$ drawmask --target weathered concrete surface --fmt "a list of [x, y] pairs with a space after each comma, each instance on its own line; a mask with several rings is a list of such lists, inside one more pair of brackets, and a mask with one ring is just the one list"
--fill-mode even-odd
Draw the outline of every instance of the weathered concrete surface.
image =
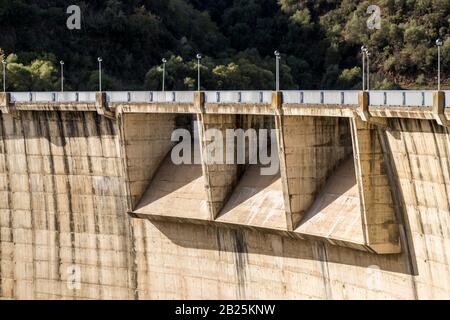
[[302, 217], [312, 204], [319, 191], [324, 187], [326, 180], [343, 159], [347, 158], [352, 152], [349, 132], [348, 119], [320, 117], [282, 116], [277, 122], [277, 127], [279, 139], [280, 166], [285, 198], [285, 205], [288, 216], [288, 228], [295, 229]]
[[[102, 117], [93, 112], [20, 112], [20, 118], [0, 114], [0, 298], [75, 298], [92, 299], [105, 298], [141, 299], [176, 298], [203, 299], [265, 298], [284, 299], [297, 298], [334, 299], [397, 298], [401, 299], [450, 298], [450, 220], [449, 131], [430, 120], [391, 119], [380, 141], [389, 152], [388, 157], [398, 189], [395, 196], [401, 203], [402, 252], [398, 254], [379, 255], [311, 240], [293, 239], [257, 230], [231, 229], [185, 223], [159, 222], [131, 218], [127, 215], [128, 201], [125, 153], [121, 136], [123, 122]], [[81, 278], [80, 289], [71, 288], [73, 269], [79, 268]]]
[[172, 148], [171, 136], [176, 124], [175, 119], [177, 114], [124, 114], [121, 118], [121, 140], [123, 147], [122, 153], [126, 164], [126, 174], [130, 191], [131, 201], [129, 206], [131, 211], [136, 206], [160, 165], [162, 161]]
[[360, 200], [356, 178], [353, 158], [349, 158], [338, 168], [328, 180], [325, 186], [312, 205], [305, 214], [301, 221], [299, 227], [294, 231], [304, 234], [314, 235], [325, 238], [330, 238], [356, 244], [360, 244], [364, 243], [364, 235], [362, 231], [361, 209]]
[[395, 177], [400, 188], [400, 192], [405, 212], [405, 224], [410, 237], [410, 244], [418, 274], [417, 285], [422, 297], [433, 298], [433, 292], [439, 292], [449, 298], [450, 282], [449, 278], [450, 240], [450, 140], [450, 131], [433, 121], [393, 119], [390, 123], [386, 136], [387, 143], [390, 149], [395, 170]]
[[10, 93], [6, 92], [0, 92], [0, 112], [4, 113], [5, 114], [10, 113], [11, 104], [10, 101]]
[[284, 202], [280, 175], [261, 175], [261, 165], [250, 165], [239, 182], [216, 221], [233, 224], [253, 226], [272, 229], [282, 230], [286, 231], [286, 224]]
[[192, 103], [163, 103], [165, 104], [157, 103], [110, 103], [112, 109], [116, 109], [120, 110], [124, 113], [133, 113], [137, 114], [152, 113], [164, 113], [191, 114], [196, 114], [201, 111]]
[[356, 178], [360, 192], [361, 212], [363, 227], [363, 232], [365, 243], [371, 247], [375, 252], [382, 253], [400, 253], [399, 232], [397, 219], [395, 213], [396, 205], [392, 199], [391, 188], [388, 177], [389, 173], [387, 167], [390, 163], [386, 163], [382, 148], [380, 142], [379, 133], [377, 127], [367, 122], [361, 120], [356, 116], [351, 122], [353, 145], [355, 158]]
[[[208, 209], [210, 213], [211, 220], [215, 219], [224, 205], [238, 180], [239, 167], [234, 160], [232, 164], [226, 164], [227, 145], [227, 129], [237, 129], [236, 115], [219, 115], [199, 114], [200, 132], [200, 147], [202, 158], [202, 168], [206, 183], [206, 191], [208, 195]], [[220, 135], [215, 135], [212, 130], [217, 131]]]
[[205, 103], [205, 108], [204, 106], [205, 113], [210, 114], [242, 114], [246, 115], [250, 114], [255, 115], [274, 115], [274, 110], [270, 104], [262, 104], [240, 103], [228, 103], [230, 104], [222, 103]]
[[321, 104], [320, 106], [316, 105], [309, 105], [301, 104], [287, 103], [283, 105], [283, 114], [289, 116], [304, 116], [327, 117], [331, 117], [352, 118], [356, 110], [358, 105], [331, 105]]
[[173, 163], [169, 154], [164, 160], [141, 200], [137, 206], [133, 211], [134, 214], [145, 217], [147, 215], [158, 215], [168, 217], [209, 220], [210, 216], [207, 191], [205, 187], [205, 179], [200, 164], [190, 164], [176, 165]]
[[[0, 121], [0, 297], [8, 298], [133, 298], [130, 288], [130, 269], [132, 265], [129, 221], [124, 212], [127, 206], [118, 127], [113, 123], [92, 113], [22, 112], [18, 120], [2, 113]], [[70, 289], [66, 282], [70, 277], [74, 266], [81, 269], [83, 285], [80, 290]]]

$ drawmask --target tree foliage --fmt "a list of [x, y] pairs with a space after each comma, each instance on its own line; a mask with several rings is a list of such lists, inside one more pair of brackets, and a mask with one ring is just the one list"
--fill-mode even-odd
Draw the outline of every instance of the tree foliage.
[[[204, 56], [201, 69], [203, 89], [274, 89], [275, 60], [272, 52], [277, 49], [282, 52], [281, 85], [283, 89], [316, 89], [359, 88], [361, 84], [361, 44], [367, 45], [373, 53], [371, 67], [373, 88], [430, 87], [436, 82], [437, 50], [434, 42], [439, 37], [444, 39], [442, 60], [443, 80], [450, 85], [446, 72], [450, 64], [450, 39], [448, 35], [450, 16], [450, 0], [376, 0], [370, 1], [338, 0], [133, 0], [81, 1], [77, 3], [82, 9], [82, 30], [69, 30], [66, 26], [67, 1], [57, 0], [36, 1], [22, 0], [0, 0], [0, 55], [8, 60], [8, 90], [56, 90], [59, 85], [59, 60], [65, 61], [66, 88], [76, 90], [94, 90], [98, 87], [97, 56], [103, 56], [103, 87], [107, 90], [156, 90], [161, 88], [162, 74], [161, 58], [167, 58], [166, 88], [181, 90], [196, 88], [197, 70], [195, 55], [200, 51]], [[381, 30], [368, 30], [366, 23], [368, 16], [366, 10], [371, 3], [381, 7]]]

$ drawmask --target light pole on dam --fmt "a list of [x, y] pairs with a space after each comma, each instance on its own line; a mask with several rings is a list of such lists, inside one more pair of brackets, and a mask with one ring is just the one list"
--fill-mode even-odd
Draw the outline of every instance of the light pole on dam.
[[440, 67], [441, 53], [440, 51], [443, 44], [442, 40], [437, 38], [436, 43], [438, 51], [438, 91], [440, 91], [441, 87]]
[[7, 62], [4, 60], [2, 61], [3, 69], [3, 92], [6, 92], [6, 66]]
[[201, 91], [200, 73], [200, 69], [202, 56], [201, 54], [197, 54], [196, 56], [197, 60], [198, 78], [198, 91]]
[[162, 60], [163, 66], [162, 84], [162, 90], [164, 93], [165, 89], [165, 81], [166, 65], [167, 61], [164, 57]]
[[102, 90], [102, 59], [101, 57], [97, 57], [99, 58], [97, 59], [99, 64], [99, 92], [103, 91]]
[[64, 61], [61, 60], [60, 63], [61, 69], [60, 67], [61, 71], [61, 92], [64, 92]]
[[280, 66], [279, 65], [280, 57], [280, 53], [278, 50], [274, 52], [274, 54], [276, 58], [276, 90], [277, 92], [280, 91], [280, 83], [279, 70]]

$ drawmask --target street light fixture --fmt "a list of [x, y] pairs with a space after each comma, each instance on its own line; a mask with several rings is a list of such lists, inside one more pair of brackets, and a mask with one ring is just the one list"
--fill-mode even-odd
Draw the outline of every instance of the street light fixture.
[[61, 70], [61, 92], [64, 92], [64, 61], [61, 60], [60, 62]]
[[162, 59], [163, 67], [163, 91], [166, 91], [166, 67], [167, 59], [165, 58]]
[[279, 68], [279, 63], [281, 56], [280, 58], [280, 53], [277, 49], [274, 53], [274, 54], [276, 58], [276, 91], [278, 92], [280, 89], [280, 85]]
[[367, 50], [366, 49], [367, 63], [367, 90], [370, 91], [370, 61], [371, 53]]
[[[362, 45], [361, 49], [363, 56], [363, 90], [365, 90], [365, 86], [364, 88], [365, 83], [364, 72], [366, 72], [367, 76], [367, 89], [369, 92], [370, 88], [370, 58], [371, 54], [366, 46]], [[365, 60], [364, 55], [367, 59], [367, 68], [365, 68]]]
[[4, 60], [2, 60], [3, 70], [3, 92], [6, 92], [6, 68], [7, 62]]
[[198, 61], [198, 87], [198, 91], [202, 90], [201, 89], [200, 76], [200, 62], [202, 58], [202, 55], [201, 54], [197, 54], [196, 57]]
[[437, 39], [436, 42], [436, 43], [438, 50], [438, 91], [440, 91], [441, 85], [440, 68], [441, 53], [440, 51], [443, 44], [443, 41], [441, 39]]
[[102, 92], [102, 67], [101, 62], [102, 64], [102, 59], [101, 57], [97, 57], [99, 58], [97, 59], [99, 64], [99, 92]]
[[361, 48], [362, 56], [362, 90], [365, 91], [365, 72], [366, 74], [365, 65], [365, 56], [367, 49], [367, 47], [363, 45]]

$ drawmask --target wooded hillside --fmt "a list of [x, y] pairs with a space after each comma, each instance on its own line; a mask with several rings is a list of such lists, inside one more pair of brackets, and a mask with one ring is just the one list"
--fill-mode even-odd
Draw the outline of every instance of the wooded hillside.
[[[77, 3], [57, 0], [30, 1], [22, 0], [0, 0], [0, 54], [8, 60], [8, 90], [57, 90], [59, 86], [59, 60], [65, 60], [66, 90], [97, 90], [97, 56], [103, 56], [104, 88], [108, 90], [157, 90], [161, 88], [161, 58], [167, 57], [167, 89], [185, 90], [196, 88], [196, 52], [204, 54], [202, 70], [202, 86], [206, 89], [273, 89], [275, 62], [273, 53], [276, 48], [282, 53], [281, 83], [282, 89], [342, 89], [361, 88], [361, 44], [367, 45], [372, 53], [372, 88], [435, 88], [437, 68], [437, 51], [435, 40], [440, 37], [444, 40], [442, 59], [443, 79], [449, 85], [450, 47], [449, 27], [450, 17], [450, 0], [381, 0], [375, 1], [333, 0], [135, 0], [81, 1]], [[82, 8], [81, 30], [69, 30], [66, 26], [67, 15], [66, 8], [73, 3]], [[381, 7], [381, 30], [368, 30], [366, 22], [369, 17], [365, 10], [371, 3]]]

